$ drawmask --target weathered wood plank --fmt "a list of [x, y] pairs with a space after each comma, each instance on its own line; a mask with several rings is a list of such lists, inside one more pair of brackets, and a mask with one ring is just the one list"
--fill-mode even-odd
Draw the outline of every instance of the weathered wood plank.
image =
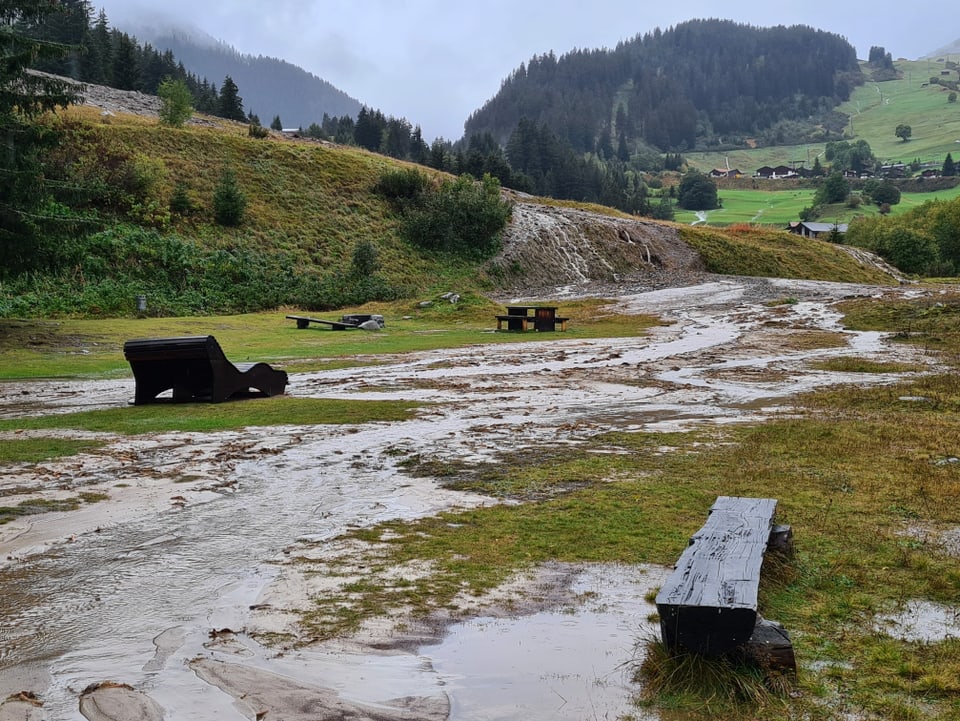
[[705, 654], [721, 654], [744, 643], [750, 638], [757, 619], [757, 603], [761, 568], [769, 539], [777, 500], [721, 496], [714, 503], [704, 526], [691, 537], [690, 545], [680, 556], [674, 572], [661, 589], [656, 599], [664, 642], [671, 646]]

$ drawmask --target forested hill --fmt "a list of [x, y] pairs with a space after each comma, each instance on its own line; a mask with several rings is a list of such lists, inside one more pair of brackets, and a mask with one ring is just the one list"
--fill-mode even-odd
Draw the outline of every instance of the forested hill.
[[842, 36], [804, 26], [762, 28], [721, 20], [691, 20], [664, 31], [658, 30], [619, 44], [615, 49], [573, 51], [558, 58], [551, 53], [533, 58], [504, 81], [499, 92], [466, 121], [466, 137], [490, 132], [504, 146], [522, 119], [546, 126], [580, 152], [631, 153], [648, 146], [661, 151], [680, 151], [754, 137], [784, 121], [812, 118], [821, 122], [863, 80], [854, 49]]
[[361, 103], [322, 79], [288, 62], [270, 57], [246, 55], [223, 43], [203, 42], [186, 33], [169, 32], [148, 39], [158, 48], [172, 51], [175, 57], [191, 72], [218, 82], [229, 75], [240, 88], [245, 111], [256, 113], [265, 125], [278, 115], [285, 127], [306, 127], [313, 123], [321, 123], [324, 113], [331, 117], [349, 116], [356, 117], [361, 109]]

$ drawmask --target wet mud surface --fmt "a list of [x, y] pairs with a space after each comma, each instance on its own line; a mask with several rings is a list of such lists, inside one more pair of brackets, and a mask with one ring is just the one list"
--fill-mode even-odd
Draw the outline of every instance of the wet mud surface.
[[[168, 719], [429, 719], [579, 719], [632, 713], [630, 680], [622, 672], [648, 628], [653, 606], [643, 597], [661, 581], [665, 568], [551, 565], [518, 578], [488, 598], [465, 600], [459, 613], [417, 625], [398, 617], [370, 622], [354, 637], [310, 644], [299, 624], [299, 612], [350, 579], [350, 563], [359, 550], [342, 538], [345, 531], [391, 519], [415, 519], [447, 509], [494, 503], [489, 497], [443, 489], [434, 479], [409, 477], [397, 465], [415, 453], [463, 461], [496, 460], [497, 454], [550, 442], [574, 445], [605, 430], [670, 430], [702, 424], [747, 422], [789, 412], [791, 394], [839, 383], [893, 383], [897, 374], [842, 374], [815, 369], [813, 362], [850, 355], [933, 367], [937, 359], [876, 333], [845, 332], [832, 303], [847, 297], [920, 292], [908, 287], [879, 288], [814, 282], [719, 278], [698, 285], [647, 292], [622, 287], [617, 305], [628, 312], [660, 315], [667, 323], [631, 338], [543, 340], [412, 354], [374, 366], [292, 375], [288, 391], [293, 396], [433, 401], [411, 421], [358, 426], [274, 427], [225, 433], [106, 438], [100, 449], [59, 461], [0, 470], [0, 503], [11, 506], [35, 497], [51, 500], [85, 492], [105, 493], [109, 499], [73, 510], [20, 517], [0, 527], [0, 700], [28, 691], [43, 707], [17, 696], [0, 705], [0, 718], [146, 718], [159, 711]], [[0, 384], [0, 418], [124, 405], [134, 394], [131, 380], [71, 382]], [[301, 571], [296, 556], [338, 567], [337, 576]], [[815, 331], [822, 342], [799, 341]]]

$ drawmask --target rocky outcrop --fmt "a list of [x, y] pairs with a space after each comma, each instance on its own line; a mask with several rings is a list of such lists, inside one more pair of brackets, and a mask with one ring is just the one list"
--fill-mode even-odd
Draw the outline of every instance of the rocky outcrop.
[[543, 288], [574, 284], [638, 282], [650, 281], [656, 285], [705, 270], [697, 253], [681, 240], [677, 228], [647, 220], [619, 217], [570, 208], [521, 201], [515, 201], [511, 220], [504, 234], [502, 251], [487, 265], [488, 272], [504, 290], [515, 288]]

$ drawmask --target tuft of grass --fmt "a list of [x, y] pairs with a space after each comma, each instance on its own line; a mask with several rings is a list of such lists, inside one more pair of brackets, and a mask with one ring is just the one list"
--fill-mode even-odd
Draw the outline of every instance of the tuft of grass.
[[658, 639], [651, 639], [643, 643], [643, 659], [635, 670], [634, 679], [643, 688], [639, 701], [641, 706], [684, 713], [684, 717], [691, 720], [724, 718], [732, 721], [754, 719], [759, 709], [774, 710], [784, 713], [788, 712], [787, 684], [769, 680], [758, 667], [727, 656], [711, 657], [672, 651]]
[[850, 356], [830, 358], [809, 363], [811, 367], [821, 370], [844, 373], [868, 373], [872, 374], [920, 372], [925, 368], [918, 365], [899, 362], [879, 361]]

